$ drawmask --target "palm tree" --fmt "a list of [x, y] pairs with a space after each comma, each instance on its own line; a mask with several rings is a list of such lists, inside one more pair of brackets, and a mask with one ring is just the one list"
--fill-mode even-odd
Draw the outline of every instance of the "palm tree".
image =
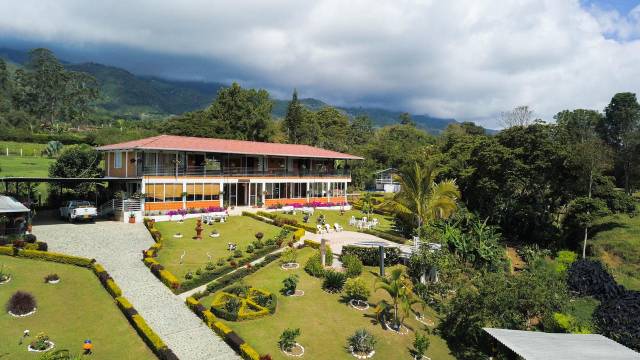
[[405, 316], [409, 315], [412, 311], [411, 307], [420, 301], [413, 292], [411, 284], [401, 268], [394, 268], [391, 272], [389, 277], [377, 277], [375, 284], [375, 290], [381, 289], [387, 292], [392, 301], [391, 305], [387, 300], [381, 300], [377, 305], [375, 311], [379, 318], [384, 314], [393, 309], [394, 317], [392, 325], [398, 332]]
[[421, 236], [421, 229], [424, 224], [439, 219], [445, 219], [451, 216], [455, 211], [457, 206], [456, 201], [460, 196], [460, 192], [454, 180], [446, 180], [436, 183], [434, 180], [436, 173], [435, 167], [431, 165], [423, 167], [416, 162], [412, 167], [400, 171], [398, 175], [398, 180], [400, 184], [400, 191], [390, 201], [396, 212], [407, 214], [414, 215], [417, 221], [418, 235]]

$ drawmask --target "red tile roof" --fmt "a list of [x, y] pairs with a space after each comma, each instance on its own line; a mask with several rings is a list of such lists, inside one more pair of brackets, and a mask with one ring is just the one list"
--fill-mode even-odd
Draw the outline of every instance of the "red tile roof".
[[169, 135], [160, 135], [158, 136], [126, 142], [98, 147], [97, 150], [101, 151], [114, 150], [164, 150], [225, 153], [261, 155], [302, 157], [313, 158], [344, 159], [362, 160], [363, 158], [352, 155], [319, 148], [307, 145], [272, 143], [248, 141], [208, 138], [189, 137]]

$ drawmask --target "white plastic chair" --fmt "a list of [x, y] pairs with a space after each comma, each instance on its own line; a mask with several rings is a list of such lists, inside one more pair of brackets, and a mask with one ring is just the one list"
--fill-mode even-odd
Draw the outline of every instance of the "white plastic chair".
[[326, 229], [324, 228], [320, 225], [316, 225], [319, 235], [320, 234], [326, 233]]
[[338, 224], [339, 223], [334, 223], [334, 227], [336, 232], [341, 232], [343, 231], [343, 227]]
[[329, 224], [325, 224], [325, 228], [327, 233], [328, 233], [333, 231], [332, 227]]

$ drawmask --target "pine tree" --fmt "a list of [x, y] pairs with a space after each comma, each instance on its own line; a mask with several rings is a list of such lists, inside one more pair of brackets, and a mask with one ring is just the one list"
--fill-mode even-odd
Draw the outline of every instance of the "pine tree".
[[301, 105], [298, 99], [297, 91], [295, 88], [294, 90], [291, 101], [288, 106], [286, 115], [283, 124], [285, 132], [287, 135], [288, 141], [295, 144], [299, 143], [301, 139], [301, 129], [303, 121], [303, 110]]

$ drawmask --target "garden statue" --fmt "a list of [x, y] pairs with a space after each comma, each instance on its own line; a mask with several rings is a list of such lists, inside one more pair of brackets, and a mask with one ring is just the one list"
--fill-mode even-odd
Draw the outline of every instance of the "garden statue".
[[196, 235], [195, 239], [198, 240], [202, 240], [202, 233], [203, 229], [202, 225], [202, 221], [201, 219], [197, 219], [196, 228], [195, 227]]

